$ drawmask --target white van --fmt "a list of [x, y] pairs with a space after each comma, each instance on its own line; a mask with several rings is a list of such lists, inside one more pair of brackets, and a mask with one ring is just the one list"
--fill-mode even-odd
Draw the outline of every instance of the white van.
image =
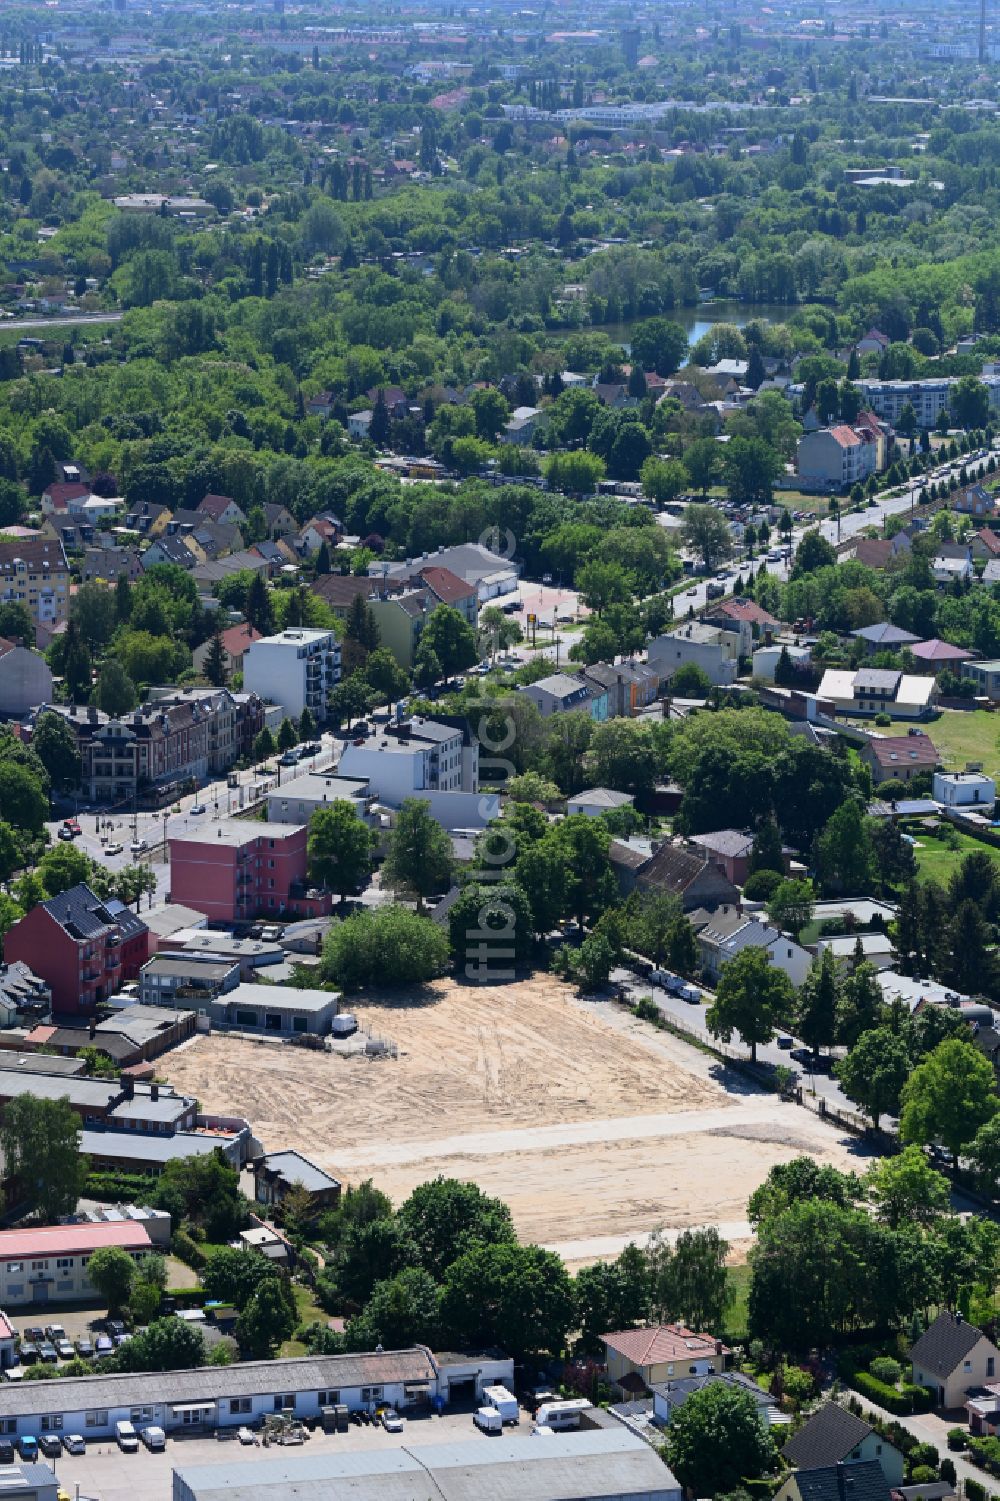
[[592, 1403], [583, 1397], [546, 1403], [539, 1408], [535, 1416], [536, 1429], [548, 1428], [553, 1431], [562, 1431], [578, 1428], [581, 1414], [592, 1409]]
[[119, 1448], [126, 1453], [134, 1453], [138, 1451], [139, 1445], [139, 1439], [135, 1428], [132, 1423], [126, 1420], [119, 1420], [115, 1426], [115, 1435]]
[[500, 1416], [502, 1423], [506, 1425], [517, 1425], [519, 1421], [519, 1409], [516, 1397], [504, 1386], [499, 1384], [484, 1388], [482, 1396], [484, 1404], [489, 1406], [496, 1410]]
[[476, 1427], [486, 1434], [499, 1436], [502, 1432], [503, 1423], [499, 1413], [494, 1407], [481, 1407], [474, 1413], [473, 1420]]

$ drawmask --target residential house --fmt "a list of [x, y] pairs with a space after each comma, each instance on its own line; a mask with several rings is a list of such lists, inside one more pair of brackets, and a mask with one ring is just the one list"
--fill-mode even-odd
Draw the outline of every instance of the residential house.
[[976, 517], [992, 517], [995, 512], [995, 498], [982, 484], [977, 482], [955, 492], [950, 499], [951, 510]]
[[653, 1419], [663, 1428], [668, 1427], [673, 1418], [691, 1395], [710, 1386], [724, 1386], [736, 1389], [752, 1398], [765, 1425], [770, 1427], [783, 1421], [779, 1401], [741, 1371], [719, 1371], [706, 1375], [677, 1377], [651, 1387], [653, 1402]]
[[371, 387], [365, 394], [366, 399], [371, 402], [373, 406], [377, 402], [380, 391], [389, 415], [392, 420], [400, 420], [408, 416], [409, 402], [404, 390], [397, 386], [382, 387]]
[[380, 644], [390, 651], [398, 664], [408, 672], [412, 671], [420, 639], [429, 616], [436, 603], [429, 591], [424, 589], [408, 589], [401, 592], [374, 593], [369, 600], [369, 606], [378, 628]]
[[858, 629], [851, 633], [855, 638], [864, 641], [869, 655], [887, 651], [896, 651], [913, 646], [920, 641], [919, 637], [904, 629], [887, 622], [882, 622]]
[[589, 817], [596, 817], [623, 807], [634, 807], [634, 795], [602, 787], [594, 787], [567, 798], [567, 813], [570, 817], [575, 814], [582, 814]]
[[932, 577], [937, 584], [944, 585], [955, 582], [968, 583], [973, 577], [971, 550], [966, 545], [941, 543], [930, 563]]
[[970, 1389], [998, 1379], [999, 1350], [982, 1332], [959, 1313], [943, 1310], [910, 1350], [913, 1383], [928, 1388], [934, 1395], [937, 1408], [954, 1409], [962, 1406]]
[[754, 840], [753, 834], [733, 829], [725, 829], [710, 833], [691, 836], [688, 842], [714, 863], [734, 885], [742, 886], [749, 876]]
[[170, 836], [170, 899], [201, 912], [212, 921], [223, 923], [249, 921], [261, 915], [275, 915], [295, 910], [304, 916], [331, 910], [329, 897], [309, 892], [307, 881], [307, 827], [298, 824], [274, 826], [225, 817], [202, 829], [188, 831]]
[[794, 986], [799, 987], [808, 975], [812, 965], [812, 955], [798, 943], [767, 922], [740, 912], [737, 908], [726, 906], [717, 909], [698, 932], [702, 969], [713, 980], [718, 978], [726, 964], [747, 948], [763, 949], [771, 963], [785, 974]]
[[603, 406], [616, 410], [620, 410], [637, 403], [628, 394], [627, 385], [623, 382], [602, 383], [595, 381], [593, 387], [594, 393]]
[[987, 697], [991, 702], [1000, 702], [1000, 660], [994, 659], [986, 661], [970, 660], [961, 664], [961, 675], [975, 683], [977, 696]]
[[325, 542], [329, 551], [335, 549], [344, 535], [343, 526], [339, 519], [328, 512], [314, 518], [304, 525], [298, 536], [298, 544], [301, 550], [310, 555], [318, 552]]
[[529, 445], [533, 439], [542, 415], [538, 408], [531, 406], [518, 406], [512, 413], [504, 428], [503, 435], [504, 441], [517, 445]]
[[32, 908], [8, 930], [4, 938], [4, 958], [8, 964], [20, 959], [50, 986], [55, 1013], [86, 1014], [137, 976], [149, 955], [149, 931], [140, 918], [116, 898], [103, 902], [82, 883]]
[[218, 523], [227, 523], [241, 527], [246, 524], [246, 515], [236, 502], [230, 497], [208, 493], [198, 504], [197, 510], [200, 515]]
[[649, 663], [657, 672], [660, 685], [669, 685], [675, 673], [683, 666], [692, 664], [700, 668], [714, 685], [725, 685], [734, 682], [737, 676], [739, 659], [739, 637], [737, 633], [717, 628], [699, 621], [691, 621], [650, 641], [647, 652]]
[[608, 694], [608, 718], [631, 717], [656, 701], [659, 683], [658, 674], [654, 669], [644, 664], [623, 662], [619, 667], [597, 662], [582, 669], [584, 679]]
[[[226, 672], [230, 675], [242, 672], [245, 653], [253, 643], [262, 639], [260, 633], [247, 623], [243, 622], [220, 632]], [[212, 637], [195, 650], [192, 658], [195, 669], [200, 672], [204, 671], [206, 661], [212, 649]]]
[[551, 674], [519, 689], [521, 694], [535, 704], [544, 719], [558, 713], [576, 711], [586, 711], [596, 721], [601, 722], [609, 718], [609, 702], [608, 691], [596, 682], [590, 681], [582, 674], [578, 676], [560, 672]]
[[849, 1464], [860, 1461], [878, 1463], [889, 1485], [895, 1488], [904, 1482], [904, 1460], [902, 1452], [868, 1423], [844, 1407], [829, 1400], [808, 1418], [802, 1427], [786, 1441], [782, 1449], [782, 1458], [795, 1469], [806, 1470]]
[[0, 540], [0, 603], [19, 602], [26, 606], [36, 628], [50, 629], [69, 618], [69, 567], [61, 540], [37, 539]]
[[238, 574], [246, 572], [259, 573], [268, 578], [272, 576], [273, 570], [267, 560], [254, 551], [246, 550], [203, 563], [196, 562], [192, 572], [194, 579], [204, 592], [209, 592], [219, 583]]
[[935, 801], [947, 808], [965, 809], [986, 813], [991, 811], [996, 800], [996, 780], [980, 771], [967, 770], [963, 772], [935, 772], [932, 784], [932, 795]]
[[797, 472], [803, 479], [824, 484], [833, 489], [846, 489], [862, 481], [875, 472], [877, 464], [877, 446], [865, 429], [855, 429], [843, 423], [832, 427], [805, 434], [798, 441], [796, 459]]
[[262, 506], [269, 538], [273, 540], [293, 536], [297, 530], [297, 525], [295, 519], [291, 513], [283, 504], [274, 502], [264, 502]]
[[904, 674], [891, 669], [861, 668], [854, 672], [830, 668], [825, 672], [818, 691], [818, 698], [830, 701], [838, 713], [862, 716], [885, 714], [897, 719], [921, 719], [929, 716], [937, 699], [937, 686], [934, 677]]
[[317, 416], [327, 420], [337, 405], [337, 399], [331, 391], [322, 391], [306, 399], [306, 415]]
[[1000, 558], [1000, 532], [996, 531], [990, 527], [982, 527], [968, 539], [973, 558], [977, 561], [987, 561]]
[[781, 629], [781, 623], [754, 600], [737, 597], [723, 601], [714, 607], [712, 612], [714, 616], [735, 621], [749, 623], [754, 640]]
[[318, 725], [326, 722], [329, 695], [341, 678], [341, 646], [331, 631], [296, 627], [253, 642], [244, 652], [243, 665], [244, 687], [266, 701], [280, 705], [287, 717], [298, 720], [307, 705]]
[[722, 1342], [710, 1335], [697, 1333], [680, 1324], [660, 1324], [641, 1328], [606, 1333], [600, 1336], [605, 1348], [605, 1360], [608, 1378], [612, 1385], [628, 1395], [649, 1390], [674, 1378], [709, 1375], [727, 1369], [731, 1352]]
[[479, 600], [476, 586], [459, 577], [448, 568], [430, 565], [421, 569], [415, 577], [433, 596], [436, 603], [448, 605], [458, 611], [468, 625], [475, 628], [478, 620]]
[[53, 696], [52, 675], [43, 655], [22, 644], [0, 637], [0, 717], [18, 719], [42, 705], [50, 702]]
[[377, 821], [373, 813], [375, 801], [366, 779], [349, 777], [336, 772], [310, 770], [294, 775], [271, 788], [268, 793], [267, 819], [269, 823], [308, 823], [317, 809], [339, 801], [346, 801], [360, 819], [374, 827]]
[[71, 503], [75, 503], [77, 508], [91, 495], [90, 485], [78, 482], [52, 482], [41, 494], [41, 510], [43, 515], [50, 515], [56, 512], [70, 513]]
[[447, 569], [461, 579], [477, 588], [480, 605], [498, 597], [513, 592], [518, 587], [519, 567], [514, 561], [478, 543], [464, 543], [448, 547], [440, 547], [434, 552], [401, 562], [378, 561], [369, 565], [368, 574], [409, 582], [429, 565]]
[[172, 515], [169, 507], [153, 502], [144, 501], [134, 505], [125, 515], [124, 524], [129, 531], [137, 532], [142, 536], [155, 537], [165, 531]]
[[395, 809], [406, 799], [415, 797], [429, 803], [432, 815], [448, 829], [481, 827], [499, 814], [499, 799], [495, 793], [480, 792], [478, 743], [462, 723], [416, 718], [388, 724], [374, 736], [345, 744], [338, 766], [339, 776], [367, 783], [366, 794]]
[[925, 733], [912, 731], [906, 735], [894, 736], [872, 736], [860, 747], [860, 759], [871, 771], [873, 785], [877, 787], [889, 780], [899, 780], [907, 784], [919, 773], [933, 772], [939, 763], [940, 757], [930, 737]]
[[854, 559], [864, 566], [880, 572], [891, 564], [898, 555], [894, 550], [892, 539], [860, 537], [854, 545]]
[[881, 1466], [877, 1461], [859, 1461], [793, 1471], [776, 1492], [774, 1501], [891, 1501], [892, 1493]]
[[906, 406], [912, 407], [919, 427], [932, 428], [942, 412], [950, 403], [953, 379], [948, 376], [914, 381], [898, 380], [861, 380], [856, 383], [866, 406], [878, 416], [896, 427]]
[[357, 440], [365, 440], [368, 436], [373, 414], [370, 409], [348, 414], [348, 434], [350, 438]]
[[368, 602], [381, 595], [400, 594], [407, 588], [402, 582], [384, 579], [376, 576], [331, 573], [318, 576], [310, 586], [310, 590], [326, 603], [338, 619], [346, 619], [356, 598], [360, 596]]
[[0, 1026], [7, 1028], [23, 1026], [48, 1014], [51, 1009], [51, 990], [48, 984], [38, 976], [22, 960], [7, 964], [0, 962]]
[[854, 347], [859, 356], [870, 354], [875, 354], [880, 356], [885, 353], [891, 342], [888, 337], [876, 328], [870, 328], [858, 341]]
[[804, 675], [809, 673], [812, 661], [811, 647], [800, 646], [787, 642], [776, 642], [757, 648], [752, 655], [752, 676], [773, 683], [778, 665], [784, 652], [793, 670]]
[[270, 1152], [254, 1163], [255, 1200], [260, 1204], [280, 1206], [290, 1192], [303, 1191], [308, 1195], [311, 1208], [317, 1210], [336, 1207], [341, 1195], [341, 1184], [306, 1157], [294, 1150]]
[[973, 659], [973, 652], [937, 638], [933, 638], [927, 641], [918, 642], [908, 648], [915, 664], [936, 673], [948, 668], [959, 672], [963, 664]]
[[86, 549], [81, 567], [81, 576], [83, 583], [96, 581], [114, 585], [123, 574], [130, 583], [136, 583], [143, 575], [143, 563], [139, 551], [133, 547], [103, 543]]
[[142, 555], [142, 562], [144, 571], [161, 564], [171, 564], [182, 567], [186, 571], [193, 571], [199, 560], [197, 554], [183, 534], [170, 535], [165, 532], [156, 536], [151, 544]]
[[736, 905], [740, 899], [738, 890], [717, 866], [700, 852], [676, 843], [664, 842], [645, 853], [630, 841], [612, 840], [609, 857], [623, 891], [640, 890], [665, 892], [679, 897], [686, 913], [701, 907], [712, 910], [725, 903]]

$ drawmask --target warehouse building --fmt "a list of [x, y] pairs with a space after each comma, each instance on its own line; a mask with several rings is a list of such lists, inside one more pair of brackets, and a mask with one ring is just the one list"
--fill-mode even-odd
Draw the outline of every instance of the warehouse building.
[[255, 1458], [252, 1467], [239, 1463], [176, 1467], [173, 1478], [173, 1501], [282, 1501], [291, 1495], [349, 1497], [354, 1501], [408, 1501], [432, 1495], [440, 1501], [481, 1501], [485, 1498], [513, 1497], [526, 1501], [681, 1501], [681, 1485], [648, 1444], [622, 1427], [549, 1435], [542, 1440], [532, 1435], [508, 1437], [496, 1445], [479, 1436], [459, 1443], [428, 1443], [377, 1450], [348, 1450], [275, 1459]]
[[[0, 1302], [5, 1308], [46, 1305], [64, 1301], [93, 1299], [95, 1291], [87, 1275], [87, 1262], [96, 1250], [116, 1246], [134, 1257], [140, 1257], [153, 1249], [150, 1235], [144, 1223], [128, 1219], [123, 1221], [32, 1227], [0, 1232]], [[25, 1428], [17, 1431], [37, 1434], [38, 1429]]]
[[334, 1017], [338, 1011], [339, 994], [320, 990], [251, 983], [242, 983], [234, 990], [209, 1002], [205, 1008], [214, 1026], [279, 1035], [299, 1035], [308, 1033], [321, 1036], [329, 1035]]

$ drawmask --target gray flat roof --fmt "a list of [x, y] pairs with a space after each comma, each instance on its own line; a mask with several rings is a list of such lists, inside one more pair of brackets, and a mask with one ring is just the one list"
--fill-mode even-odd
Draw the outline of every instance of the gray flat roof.
[[299, 989], [289, 986], [282, 986], [245, 982], [217, 1000], [216, 1005], [235, 1006], [251, 1006], [279, 1011], [283, 1010], [300, 1012], [319, 1011], [332, 1004], [336, 1010], [340, 997], [339, 993], [313, 989]]
[[86, 1069], [86, 1061], [78, 1058], [66, 1058], [56, 1055], [22, 1051], [4, 1050], [0, 1052], [0, 1080], [5, 1072], [46, 1074], [57, 1076], [69, 1077], [82, 1075]]
[[55, 1382], [29, 1382], [5, 1387], [3, 1409], [7, 1417], [29, 1417], [54, 1411], [68, 1413], [122, 1406], [199, 1401], [297, 1391], [314, 1391], [391, 1383], [434, 1381], [437, 1373], [427, 1350], [417, 1346], [404, 1350], [333, 1356], [307, 1356], [285, 1359], [239, 1363], [226, 1367], [206, 1366], [188, 1370], [68, 1377]]
[[255, 1501], [261, 1495], [319, 1497], [337, 1501], [351, 1497], [363, 1501], [409, 1501], [431, 1495], [444, 1501], [563, 1501], [591, 1497], [641, 1497], [643, 1501], [663, 1501], [681, 1496], [679, 1483], [649, 1445], [623, 1427], [536, 1437], [532, 1435], [506, 1437], [497, 1445], [479, 1437], [451, 1444], [433, 1443], [406, 1446], [405, 1434], [398, 1448], [383, 1450], [349, 1450], [253, 1460], [253, 1471], [239, 1463], [177, 1467], [175, 1474], [198, 1501]]
[[12, 1098], [31, 1094], [51, 1101], [67, 1096], [72, 1104], [91, 1109], [106, 1109], [121, 1087], [117, 1080], [110, 1081], [8, 1070], [2, 1070], [0, 1074], [0, 1097]]
[[345, 799], [358, 800], [367, 796], [368, 778], [354, 778], [332, 774], [328, 772], [308, 771], [269, 789], [268, 800], [315, 800], [319, 801]]
[[203, 926], [206, 921], [205, 916], [194, 909], [168, 902], [165, 906], [153, 909], [144, 915], [143, 919], [152, 933], [161, 938], [173, 935], [182, 929]]
[[251, 844], [259, 839], [277, 839], [285, 840], [304, 829], [305, 825], [284, 824], [277, 826], [255, 820], [231, 818], [223, 818], [215, 822], [208, 822], [203, 827], [168, 836], [171, 843], [217, 845], [238, 848]]
[[125, 1120], [150, 1121], [170, 1124], [187, 1111], [196, 1102], [191, 1098], [161, 1093], [157, 1099], [153, 1100], [148, 1096], [137, 1096], [131, 1100], [125, 1099], [115, 1106], [111, 1114], [114, 1121]]
[[80, 1135], [80, 1152], [100, 1157], [115, 1157], [161, 1165], [173, 1160], [190, 1156], [207, 1156], [218, 1147], [228, 1144], [234, 1138], [216, 1133], [177, 1132], [171, 1135], [146, 1135], [133, 1130], [101, 1130], [85, 1128]]
[[185, 979], [194, 976], [203, 979], [223, 981], [237, 965], [235, 960], [217, 959], [219, 960], [206, 959], [193, 955], [187, 960], [163, 954], [155, 956], [143, 967], [141, 974], [145, 976], [151, 973], [169, 978]]
[[292, 1149], [268, 1154], [262, 1160], [261, 1166], [274, 1173], [278, 1174], [288, 1183], [301, 1183], [306, 1190], [315, 1192], [339, 1186], [338, 1181], [325, 1172], [307, 1158]]
[[251, 960], [258, 964], [276, 962], [284, 956], [280, 942], [238, 938], [228, 932], [195, 928], [177, 931], [171, 935], [166, 946], [161, 952], [171, 957], [182, 957], [185, 952], [198, 953], [225, 958]]

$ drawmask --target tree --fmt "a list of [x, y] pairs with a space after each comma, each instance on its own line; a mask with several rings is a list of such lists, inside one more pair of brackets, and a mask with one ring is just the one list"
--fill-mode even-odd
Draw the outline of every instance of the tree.
[[458, 1257], [478, 1246], [517, 1241], [510, 1210], [502, 1200], [489, 1197], [476, 1184], [440, 1176], [419, 1185], [401, 1205], [398, 1212], [400, 1223], [414, 1244], [420, 1266], [438, 1281], [443, 1278], [449, 1265]]
[[950, 410], [956, 426], [967, 430], [984, 427], [989, 420], [990, 411], [989, 402], [989, 393], [985, 385], [973, 375], [961, 376], [952, 388], [949, 402]]
[[872, 891], [876, 878], [875, 857], [867, 821], [856, 797], [849, 797], [829, 818], [816, 842], [815, 861], [818, 877], [825, 892], [863, 894]]
[[296, 1306], [290, 1282], [286, 1276], [278, 1275], [263, 1279], [236, 1320], [235, 1333], [241, 1349], [247, 1358], [258, 1359], [271, 1357], [279, 1345], [291, 1336], [297, 1324]]
[[947, 1179], [931, 1167], [922, 1149], [915, 1145], [909, 1145], [898, 1156], [882, 1158], [871, 1166], [865, 1178], [866, 1187], [879, 1219], [895, 1230], [905, 1224], [915, 1224], [925, 1228], [948, 1211], [950, 1200], [950, 1187]]
[[995, 1199], [1000, 1188], [1000, 1115], [995, 1115], [980, 1127], [967, 1151], [980, 1190]]
[[631, 351], [632, 359], [639, 362], [645, 371], [653, 370], [660, 376], [669, 376], [679, 369], [688, 352], [688, 340], [686, 332], [679, 324], [662, 317], [653, 317], [633, 325], [631, 336]]
[[486, 387], [474, 391], [469, 403], [475, 419], [477, 437], [488, 443], [495, 443], [510, 416], [510, 411], [507, 401], [501, 392], [494, 387]]
[[441, 975], [447, 966], [449, 955], [448, 936], [434, 923], [402, 907], [390, 905], [376, 909], [364, 909], [333, 925], [324, 944], [320, 976], [348, 991], [375, 984], [390, 986], [424, 983]]
[[523, 1246], [507, 1241], [496, 1244], [476, 1245], [449, 1265], [444, 1276], [441, 1310], [442, 1331], [458, 1348], [475, 1349], [501, 1347], [521, 1360], [527, 1356], [561, 1351], [574, 1317], [573, 1286], [560, 1256], [536, 1246]]
[[281, 1274], [274, 1264], [258, 1250], [223, 1247], [214, 1251], [207, 1257], [201, 1278], [207, 1296], [213, 1300], [232, 1305], [240, 1312], [263, 1282]]
[[606, 472], [606, 466], [603, 459], [585, 449], [572, 451], [560, 451], [549, 453], [543, 464], [543, 472], [549, 487], [569, 495], [587, 496], [595, 493]]
[[217, 1150], [205, 1156], [171, 1159], [156, 1182], [152, 1206], [168, 1211], [176, 1224], [185, 1219], [204, 1228], [207, 1240], [216, 1242], [230, 1239], [247, 1224], [248, 1204], [239, 1190], [239, 1172]]
[[115, 1350], [107, 1363], [116, 1371], [126, 1373], [145, 1371], [164, 1371], [194, 1368], [205, 1364], [206, 1354], [204, 1336], [198, 1327], [174, 1316], [154, 1320], [147, 1329], [137, 1331]]
[[682, 1231], [672, 1251], [667, 1243], [655, 1237], [649, 1252], [652, 1282], [651, 1295], [659, 1319], [685, 1323], [692, 1330], [719, 1330], [731, 1297], [726, 1261], [729, 1247], [716, 1228]]
[[706, 1014], [706, 1024], [711, 1034], [728, 1043], [736, 1031], [751, 1048], [751, 1060], [756, 1061], [756, 1046], [771, 1041], [776, 1026], [786, 1021], [792, 1012], [793, 990], [787, 976], [770, 963], [769, 954], [762, 948], [745, 948], [724, 966], [717, 988], [715, 999]]
[[99, 675], [96, 693], [97, 706], [111, 718], [118, 719], [134, 707], [137, 701], [137, 694], [135, 685], [119, 661], [110, 657], [103, 662]]
[[706, 700], [711, 693], [713, 685], [708, 673], [695, 662], [688, 662], [681, 665], [674, 673], [669, 682], [670, 697], [697, 700]]
[[53, 897], [89, 880], [93, 866], [88, 856], [81, 850], [70, 844], [62, 842], [46, 850], [35, 871], [48, 897]]
[[822, 1047], [832, 1045], [835, 1039], [837, 990], [835, 961], [831, 950], [827, 947], [813, 964], [797, 995], [795, 1008], [798, 1033], [811, 1049], [816, 1061]]
[[600, 616], [611, 604], [627, 602], [633, 594], [632, 584], [629, 576], [620, 564], [593, 559], [577, 569], [574, 582], [583, 602]]
[[970, 1042], [953, 1038], [940, 1043], [913, 1071], [903, 1089], [900, 1119], [900, 1136], [903, 1141], [927, 1145], [939, 1142], [951, 1153], [956, 1172], [961, 1149], [973, 1141], [979, 1129], [1000, 1110], [1000, 1100], [996, 1097], [993, 1069], [986, 1057]]
[[345, 1330], [347, 1350], [370, 1351], [380, 1345], [388, 1350], [406, 1348], [417, 1342], [435, 1344], [440, 1323], [441, 1291], [434, 1279], [422, 1267], [405, 1267], [392, 1278], [376, 1283], [362, 1313], [350, 1319]]
[[387, 854], [382, 873], [383, 885], [395, 892], [405, 892], [416, 896], [418, 912], [422, 912], [424, 898], [445, 891], [451, 881], [453, 865], [451, 842], [446, 832], [430, 813], [428, 805], [420, 799], [408, 798], [402, 803], [395, 826], [390, 835]]
[[79, 632], [80, 637], [91, 651], [100, 651], [109, 643], [118, 623], [115, 593], [103, 583], [92, 582], [82, 584], [73, 597], [71, 607], [71, 616]]
[[690, 481], [689, 473], [684, 464], [675, 459], [664, 459], [651, 455], [643, 464], [640, 475], [643, 493], [646, 497], [661, 505], [672, 501], [686, 489]]
[[528, 963], [531, 955], [534, 924], [534, 916], [528, 894], [512, 880], [505, 884], [480, 885], [471, 883], [465, 887], [448, 912], [450, 940], [457, 972], [464, 973], [467, 979], [491, 980], [513, 979], [516, 966]]
[[774, 482], [782, 471], [782, 462], [779, 454], [764, 439], [735, 436], [725, 445], [722, 461], [725, 480], [730, 499], [740, 505], [768, 505], [772, 499]]
[[221, 632], [221, 628], [217, 626], [210, 640], [208, 651], [204, 659], [203, 668], [204, 674], [210, 684], [217, 687], [222, 687], [227, 684], [229, 675], [226, 654]]
[[599, 785], [640, 797], [652, 791], [658, 769], [658, 756], [653, 739], [647, 727], [636, 722], [618, 718], [599, 725], [594, 731], [590, 747], [594, 762], [594, 773]]
[[842, 980], [837, 1008], [837, 1042], [852, 1049], [863, 1034], [877, 1026], [884, 1009], [883, 997], [874, 966], [865, 961], [855, 964], [853, 972]]
[[773, 1467], [775, 1458], [774, 1443], [758, 1404], [748, 1392], [720, 1383], [713, 1383], [691, 1394], [671, 1418], [666, 1449], [667, 1462], [681, 1484], [691, 1494], [698, 1496], [716, 1496], [735, 1490], [743, 1480], [758, 1479]]
[[748, 1203], [748, 1217], [752, 1225], [758, 1226], [765, 1220], [781, 1215], [792, 1205], [803, 1202], [826, 1201], [843, 1208], [851, 1207], [862, 1192], [856, 1175], [842, 1173], [830, 1166], [820, 1166], [812, 1157], [800, 1156], [772, 1167], [765, 1180], [750, 1196]]
[[383, 701], [390, 703], [401, 698], [406, 692], [409, 685], [406, 673], [398, 664], [390, 651], [384, 647], [378, 647], [370, 653], [365, 665], [365, 678], [372, 690]]
[[680, 529], [682, 541], [692, 551], [700, 556], [707, 570], [711, 570], [719, 560], [729, 557], [732, 552], [732, 538], [728, 524], [722, 513], [709, 503], [689, 503], [685, 510]]
[[801, 929], [811, 922], [814, 910], [815, 892], [811, 882], [806, 879], [787, 879], [778, 884], [767, 905], [768, 915], [776, 926], [790, 933], [797, 938]]
[[247, 595], [245, 614], [248, 624], [263, 636], [273, 635], [275, 626], [273, 604], [269, 590], [262, 572], [258, 571], [254, 573]]
[[251, 752], [254, 763], [258, 765], [275, 754], [277, 748], [273, 734], [269, 727], [265, 726], [254, 739]]
[[646, 1253], [630, 1242], [614, 1262], [598, 1262], [580, 1269], [573, 1281], [577, 1320], [581, 1329], [583, 1349], [593, 1352], [601, 1350], [601, 1335], [609, 1331], [631, 1328], [647, 1318], [650, 1310], [650, 1270]]
[[109, 1313], [117, 1314], [128, 1305], [130, 1296], [137, 1274], [137, 1267], [131, 1256], [119, 1247], [110, 1246], [100, 1248], [91, 1255], [87, 1264], [87, 1275], [103, 1302], [107, 1305]]
[[832, 544], [824, 538], [818, 530], [814, 528], [804, 534], [795, 554], [791, 577], [795, 579], [823, 568], [835, 566], [838, 557]]
[[4, 1156], [7, 1176], [17, 1181], [21, 1197], [30, 1212], [36, 1214], [43, 1223], [52, 1224], [60, 1217], [72, 1213], [83, 1190], [87, 1172], [87, 1161], [79, 1152], [79, 1119], [66, 1097], [46, 1099], [27, 1094], [14, 1099], [6, 1106], [0, 1126], [0, 1145]]
[[308, 834], [308, 855], [310, 880], [339, 894], [342, 904], [348, 895], [357, 892], [367, 884], [371, 874], [374, 833], [363, 821], [348, 802], [340, 800], [317, 809], [310, 820]]
[[421, 635], [420, 647], [434, 653], [439, 661], [442, 673], [447, 676], [459, 673], [478, 662], [475, 632], [458, 611], [450, 606], [441, 604], [430, 612]]
[[902, 1091], [909, 1075], [911, 1064], [909, 1050], [904, 1039], [889, 1026], [881, 1026], [862, 1033], [846, 1056], [836, 1066], [836, 1075], [846, 1096], [868, 1114], [876, 1130], [883, 1114], [897, 1115]]
[[690, 478], [691, 485], [705, 495], [718, 476], [720, 465], [720, 445], [712, 438], [700, 438], [691, 443], [685, 451], [683, 457], [684, 466]]
[[79, 785], [81, 770], [81, 760], [74, 733], [65, 719], [59, 713], [45, 712], [37, 719], [31, 743], [32, 747], [47, 771], [56, 790], [64, 792], [72, 790]]

